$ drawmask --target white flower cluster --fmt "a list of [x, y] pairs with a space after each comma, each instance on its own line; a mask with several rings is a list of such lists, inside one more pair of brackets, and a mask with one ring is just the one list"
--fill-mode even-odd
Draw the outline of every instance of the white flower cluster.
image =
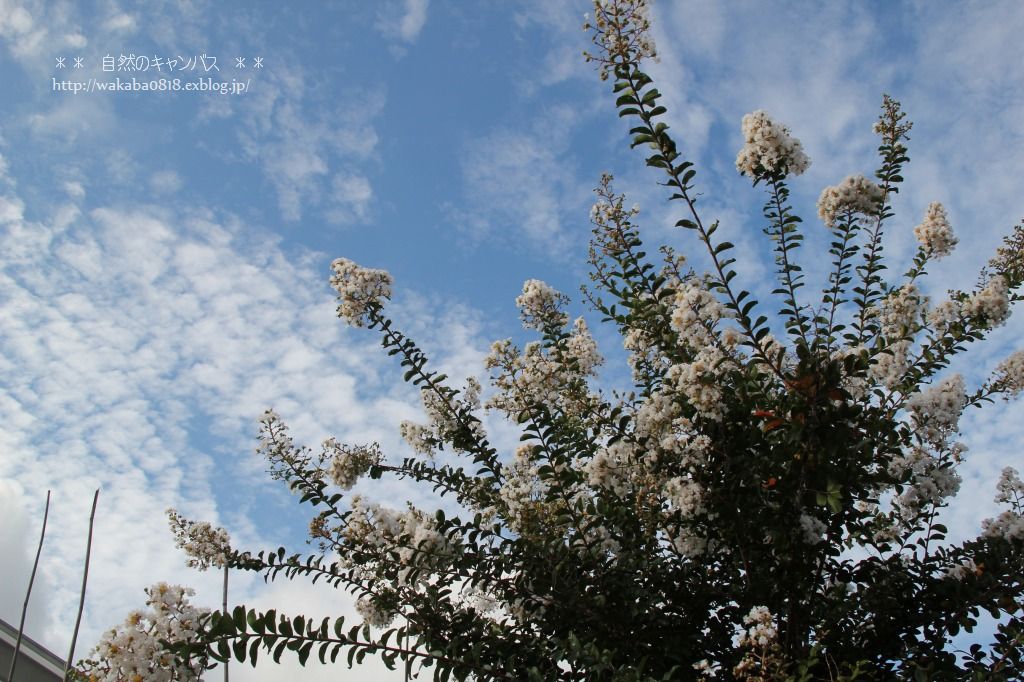
[[337, 292], [339, 303], [336, 313], [354, 327], [363, 327], [366, 323], [366, 316], [371, 306], [379, 305], [382, 299], [391, 299], [393, 278], [385, 270], [365, 268], [346, 258], [338, 258], [331, 263], [332, 273], [330, 282]]
[[365, 624], [374, 627], [384, 627], [390, 624], [398, 613], [394, 610], [381, 606], [377, 601], [368, 596], [363, 596], [356, 601], [355, 607], [358, 614], [362, 617]]
[[524, 526], [525, 517], [533, 505], [545, 497], [548, 487], [547, 483], [541, 480], [537, 468], [534, 464], [532, 454], [534, 445], [521, 444], [513, 455], [513, 461], [502, 468], [503, 480], [498, 494], [507, 511], [504, 518], [513, 530], [520, 531]]
[[985, 519], [982, 523], [982, 536], [992, 538], [1001, 538], [1009, 541], [1020, 540], [1024, 540], [1024, 514], [1019, 513], [1012, 511], [1004, 511], [994, 519]]
[[757, 178], [773, 175], [800, 175], [810, 166], [810, 160], [804, 152], [800, 141], [791, 135], [788, 128], [772, 120], [764, 110], [757, 110], [744, 116], [742, 120], [742, 130], [745, 142], [736, 159], [736, 166], [741, 174]]
[[955, 301], [950, 300], [946, 300], [932, 308], [927, 314], [927, 323], [935, 330], [936, 334], [940, 336], [946, 333], [955, 322], [960, 318], [961, 308]]
[[592, 555], [605, 556], [614, 561], [621, 552], [621, 545], [612, 535], [606, 526], [599, 523], [588, 523], [584, 529], [582, 538], [573, 538], [573, 546], [580, 550], [585, 550]]
[[662, 366], [667, 362], [664, 355], [658, 348], [653, 337], [646, 330], [638, 328], [630, 328], [624, 337], [623, 348], [630, 352], [627, 361], [631, 369], [634, 380], [641, 381], [645, 375], [644, 368]]
[[515, 299], [515, 303], [519, 308], [524, 327], [542, 330], [547, 325], [558, 327], [564, 326], [567, 321], [567, 317], [561, 308], [567, 300], [565, 296], [541, 280], [529, 279], [524, 283], [521, 295]]
[[577, 365], [576, 370], [579, 374], [587, 376], [593, 375], [597, 367], [603, 363], [603, 359], [598, 350], [597, 344], [583, 318], [581, 317], [575, 320], [572, 333], [566, 342], [566, 355]]
[[[904, 519], [909, 521], [915, 518], [918, 512], [933, 504], [937, 504], [957, 493], [962, 479], [952, 466], [943, 465], [942, 461], [930, 455], [922, 448], [913, 448], [909, 452], [895, 458], [889, 465], [889, 472], [894, 476], [901, 479], [909, 475], [909, 481], [903, 493], [894, 498], [893, 502], [902, 513]], [[953, 446], [954, 458], [958, 458], [967, 447], [958, 443]]]
[[167, 512], [170, 529], [174, 536], [176, 546], [184, 550], [189, 557], [186, 565], [201, 570], [205, 570], [211, 567], [223, 568], [227, 563], [228, 557], [231, 553], [230, 536], [224, 528], [214, 527], [209, 523], [204, 521], [197, 522], [184, 519], [174, 508], [169, 508]]
[[870, 376], [891, 389], [896, 387], [902, 379], [909, 366], [908, 354], [911, 347], [910, 337], [921, 328], [923, 318], [927, 309], [927, 300], [913, 284], [907, 284], [887, 296], [879, 309], [872, 309], [872, 314], [877, 316], [881, 333], [889, 342], [885, 350], [874, 357], [869, 372]]
[[334, 484], [345, 490], [351, 489], [362, 475], [367, 473], [372, 466], [380, 464], [382, 460], [382, 456], [378, 443], [366, 446], [352, 446], [339, 443], [332, 437], [323, 442], [323, 451], [329, 462], [326, 470], [329, 477]]
[[884, 196], [882, 187], [860, 175], [846, 177], [839, 185], [826, 187], [821, 194], [817, 203], [819, 215], [823, 222], [830, 227], [834, 227], [837, 218], [846, 213], [859, 213], [867, 215], [877, 215], [881, 206]]
[[[360, 495], [352, 497], [352, 508], [343, 532], [346, 541], [353, 546], [379, 550], [386, 553], [393, 553], [401, 566], [399, 579], [402, 584], [409, 584], [413, 570], [436, 567], [452, 554], [453, 549], [447, 538], [438, 531], [433, 519], [410, 504], [404, 513], [365, 501]], [[421, 571], [416, 579], [417, 583], [425, 582], [429, 577]]]
[[738, 647], [749, 649], [741, 660], [733, 669], [733, 677], [738, 680], [758, 680], [777, 679], [771, 672], [781, 664], [778, 652], [778, 630], [771, 613], [765, 606], [755, 606], [743, 619], [743, 623], [749, 627], [745, 629], [741, 628], [733, 643]]
[[666, 374], [665, 381], [678, 392], [684, 395], [702, 417], [711, 421], [721, 421], [724, 416], [723, 395], [721, 378], [723, 363], [728, 360], [717, 348], [707, 347], [700, 351], [691, 362], [673, 365]]
[[176, 661], [174, 655], [164, 649], [159, 640], [174, 642], [191, 642], [195, 640], [200, 620], [210, 610], [194, 607], [187, 598], [194, 595], [194, 590], [160, 582], [146, 589], [148, 611], [133, 611], [125, 620], [123, 624], [104, 633], [91, 655], [96, 657], [86, 660], [78, 672], [86, 679], [97, 682], [162, 682], [199, 680], [205, 666], [205, 661], [197, 659], [188, 666]]
[[692, 665], [692, 668], [700, 675], [702, 679], [717, 679], [717, 666], [713, 664], [707, 659], [703, 659]]
[[579, 395], [580, 391], [570, 391], [565, 388], [573, 383], [582, 384], [587, 377], [594, 375], [595, 369], [603, 360], [597, 351], [596, 343], [582, 319], [577, 319], [572, 333], [561, 348], [555, 351], [546, 351], [539, 342], [531, 342], [525, 345], [521, 354], [509, 339], [494, 342], [484, 364], [488, 369], [497, 370], [491, 381], [498, 392], [486, 403], [488, 408], [500, 409], [514, 418], [532, 405], [541, 404], [572, 414], [579, 414], [588, 403], [586, 397]]
[[694, 480], [681, 477], [674, 477], [666, 482], [663, 487], [663, 495], [673, 509], [679, 511], [683, 517], [690, 517], [705, 513], [706, 509], [704, 495], [704, 488]]
[[750, 627], [746, 629], [740, 628], [735, 643], [736, 647], [766, 648], [777, 642], [778, 632], [773, 616], [768, 608], [764, 606], [755, 606], [743, 618], [743, 624]]
[[[618, 63], [622, 61], [638, 61], [644, 58], [657, 59], [657, 53], [651, 32], [647, 0], [594, 0], [595, 13], [594, 24], [590, 23], [589, 15], [585, 21], [584, 30], [596, 29], [595, 43], [606, 53], [608, 57], [595, 57], [601, 62], [600, 77], [604, 81], [612, 70], [612, 63]], [[588, 53], [584, 53], [588, 61], [596, 58]]]
[[869, 370], [869, 375], [890, 389], [894, 389], [901, 381], [909, 366], [908, 353], [911, 345], [909, 341], [901, 341], [891, 344], [882, 352], [875, 356]]
[[586, 475], [588, 483], [593, 487], [607, 489], [620, 496], [624, 496], [631, 488], [637, 465], [632, 447], [624, 439], [607, 446], [600, 447], [588, 461], [582, 466], [582, 473]]
[[961, 581], [972, 575], [979, 574], [979, 568], [975, 561], [969, 557], [961, 560], [960, 562], [953, 564], [945, 570], [945, 577]]
[[[434, 389], [427, 387], [421, 388], [421, 401], [428, 418], [428, 424], [424, 425], [409, 421], [403, 421], [400, 425], [400, 435], [417, 452], [432, 458], [435, 453], [435, 443], [451, 441], [453, 436], [463, 430], [456, 411], [471, 412], [481, 408], [480, 397], [482, 387], [475, 378], [469, 377], [466, 381], [466, 385], [459, 396], [451, 398], [451, 404]], [[477, 441], [487, 437], [480, 420], [469, 421], [468, 427]]]
[[674, 550], [681, 556], [689, 558], [694, 558], [704, 555], [708, 550], [708, 539], [699, 530], [689, 523], [680, 523], [668, 528], [668, 537]]
[[976, 319], [982, 319], [989, 328], [994, 328], [1003, 324], [1009, 316], [1010, 308], [1007, 282], [1003, 276], [997, 275], [990, 280], [986, 287], [971, 296], [964, 304], [963, 311], [966, 316]]
[[1008, 503], [1018, 507], [1024, 506], [1024, 482], [1020, 479], [1018, 471], [1011, 467], [1005, 467], [1002, 471], [997, 486], [997, 494], [994, 500], [999, 503]]
[[923, 317], [927, 308], [927, 300], [913, 284], [908, 284], [890, 293], [883, 301], [880, 309], [877, 313], [882, 334], [888, 339], [892, 341], [912, 335], [920, 329]]
[[948, 437], [957, 431], [959, 418], [966, 404], [965, 382], [961, 374], [955, 374], [926, 390], [912, 395], [907, 402], [907, 407], [911, 412], [919, 432], [925, 440], [938, 448], [947, 442]]
[[489, 616], [493, 615], [491, 619], [498, 623], [503, 613], [495, 613], [503, 610], [499, 599], [479, 584], [463, 583], [460, 595], [462, 603], [465, 607], [474, 610], [480, 615]]
[[827, 530], [827, 525], [815, 517], [802, 512], [799, 520], [800, 528], [805, 542], [812, 545], [818, 544], [824, 541]]
[[671, 319], [671, 327], [680, 334], [680, 342], [698, 351], [714, 343], [713, 331], [716, 324], [729, 313], [724, 306], [703, 284], [697, 277], [690, 277], [678, 284]]
[[921, 246], [931, 255], [937, 258], [941, 258], [950, 254], [954, 246], [959, 242], [954, 235], [945, 210], [941, 203], [934, 202], [929, 205], [923, 222], [914, 228], [914, 234]]
[[705, 461], [707, 452], [711, 444], [711, 438], [704, 434], [698, 434], [691, 420], [681, 415], [682, 410], [675, 397], [668, 387], [663, 386], [649, 396], [637, 409], [634, 416], [634, 433], [637, 438], [647, 438], [647, 450], [672, 455], [671, 459], [685, 465], [701, 466]]
[[1000, 363], [996, 369], [995, 383], [1007, 398], [1019, 395], [1024, 388], [1024, 351], [1016, 351]]

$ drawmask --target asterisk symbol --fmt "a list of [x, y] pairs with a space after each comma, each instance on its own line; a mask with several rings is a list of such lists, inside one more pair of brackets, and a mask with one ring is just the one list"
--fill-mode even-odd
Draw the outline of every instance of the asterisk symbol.
[[62, 69], [66, 67], [65, 61], [65, 57], [61, 56], [56, 58], [56, 68], [58, 69]]
[[236, 68], [246, 68], [245, 62], [245, 58], [243, 57], [236, 57]]
[[263, 58], [261, 57], [254, 57], [254, 61], [253, 68], [258, 69], [262, 69], [263, 67]]
[[74, 67], [75, 69], [79, 69], [83, 68], [83, 58], [81, 57], [75, 57], [74, 60]]

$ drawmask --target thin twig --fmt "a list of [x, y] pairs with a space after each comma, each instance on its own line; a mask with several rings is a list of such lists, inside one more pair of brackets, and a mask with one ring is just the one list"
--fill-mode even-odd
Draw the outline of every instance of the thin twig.
[[99, 488], [95, 492], [89, 522], [89, 528], [85, 561], [79, 606], [68, 656], [65, 667], [64, 678], [67, 679], [72, 664], [84, 606], [90, 559], [95, 514], [99, 492]]
[[40, 557], [44, 539], [48, 516], [48, 512], [50, 501], [51, 491], [48, 489], [44, 513], [44, 517], [37, 550], [26, 593], [19, 625], [17, 638], [11, 663], [7, 678], [9, 681], [13, 681], [15, 669], [20, 649], [30, 596]]
[[[228, 594], [228, 581], [229, 567], [226, 562], [224, 566], [223, 589], [223, 598], [222, 607], [223, 613], [227, 614]], [[226, 659], [224, 662], [224, 682], [229, 682], [229, 663]]]

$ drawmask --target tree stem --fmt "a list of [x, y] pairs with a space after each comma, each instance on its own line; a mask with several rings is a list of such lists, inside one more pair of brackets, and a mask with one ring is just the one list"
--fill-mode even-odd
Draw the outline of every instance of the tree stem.
[[70, 670], [73, 664], [74, 654], [83, 611], [87, 584], [95, 515], [99, 492], [98, 488], [94, 494], [90, 516], [86, 553], [82, 584], [80, 595], [80, 600], [71, 643], [65, 667], [64, 678], [67, 679]]
[[50, 501], [51, 491], [48, 489], [44, 512], [44, 516], [37, 551], [33, 565], [20, 619], [17, 638], [7, 678], [9, 681], [13, 681], [15, 669], [20, 649], [30, 596], [39, 561], [44, 540], [48, 516], [48, 512]]

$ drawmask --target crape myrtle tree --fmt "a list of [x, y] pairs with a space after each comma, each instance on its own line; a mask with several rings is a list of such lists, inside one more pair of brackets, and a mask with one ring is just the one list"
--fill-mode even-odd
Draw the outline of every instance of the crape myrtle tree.
[[[811, 163], [791, 131], [761, 111], [744, 116], [737, 168], [765, 197], [762, 226], [775, 257], [777, 283], [772, 304], [759, 304], [740, 286], [730, 244], [698, 209], [695, 170], [669, 135], [660, 98], [641, 62], [654, 55], [645, 0], [598, 0], [588, 24], [596, 50], [586, 56], [613, 85], [619, 115], [631, 123], [632, 146], [649, 149], [646, 164], [660, 171], [679, 221], [706, 248], [710, 270], [699, 274], [669, 247], [652, 259], [641, 240], [637, 214], [604, 176], [592, 211], [591, 280], [583, 296], [623, 336], [634, 384], [627, 393], [599, 393], [591, 387], [601, 356], [584, 320], [569, 321], [565, 297], [537, 279], [527, 281], [516, 305], [537, 339], [520, 348], [508, 340], [496, 342], [486, 360], [491, 386], [486, 392], [474, 379], [455, 389], [386, 313], [393, 281], [387, 272], [336, 259], [331, 278], [343, 320], [375, 331], [421, 393], [427, 422], [400, 426], [416, 455], [394, 462], [374, 444], [347, 445], [328, 439], [317, 452], [293, 443], [282, 420], [269, 410], [260, 421], [260, 446], [271, 472], [316, 509], [309, 531], [323, 553], [245, 552], [232, 548], [224, 531], [172, 514], [172, 527], [193, 564], [259, 572], [269, 579], [307, 579], [355, 594], [361, 623], [237, 607], [227, 613], [196, 610], [180, 587], [153, 586], [149, 612], [137, 612], [107, 636], [79, 672], [87, 679], [192, 679], [215, 661], [292, 655], [353, 665], [368, 655], [435, 679], [518, 680], [881, 680], [1013, 680], [1024, 676], [1024, 485], [1013, 468], [1004, 468], [995, 499], [1006, 506], [974, 539], [952, 544], [936, 516], [960, 487], [958, 425], [962, 411], [1024, 390], [1024, 351], [1012, 354], [977, 388], [945, 370], [955, 356], [1005, 322], [1024, 279], [1024, 225], [1016, 226], [981, 273], [976, 287], [933, 304], [917, 287], [932, 260], [948, 256], [957, 242], [942, 205], [933, 202], [914, 232], [920, 245], [907, 272], [890, 282], [883, 260], [883, 237], [907, 157], [908, 123], [898, 102], [886, 96], [875, 128], [880, 160], [873, 179], [854, 175], [821, 192], [817, 215], [830, 234], [831, 270], [820, 296], [809, 292], [799, 264], [802, 222], [790, 202], [789, 181]], [[346, 493], [360, 477], [410, 479], [447, 499], [449, 512], [387, 507]], [[512, 454], [498, 451], [484, 431], [481, 409], [499, 413], [521, 426], [521, 444]], [[975, 627], [983, 610], [997, 619], [994, 641], [955, 652], [951, 637]]]

